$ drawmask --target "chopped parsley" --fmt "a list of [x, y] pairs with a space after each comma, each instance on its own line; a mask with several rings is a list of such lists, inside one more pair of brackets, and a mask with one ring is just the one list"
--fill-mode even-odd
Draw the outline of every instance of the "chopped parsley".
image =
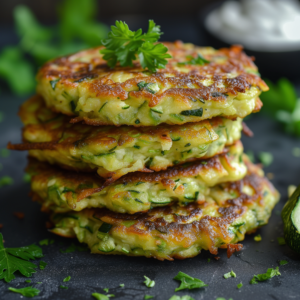
[[60, 285], [59, 287], [62, 289], [68, 289], [68, 287], [66, 286]]
[[261, 161], [262, 164], [266, 167], [270, 165], [273, 161], [273, 155], [271, 153], [267, 152], [260, 152], [258, 156], [260, 161]]
[[294, 157], [300, 157], [300, 148], [299, 147], [295, 147], [292, 149], [292, 153]]
[[208, 258], [207, 262], [210, 262], [211, 260], [212, 259]]
[[149, 278], [146, 276], [144, 276], [145, 280], [144, 282], [147, 287], [150, 287], [148, 288], [154, 287], [155, 283], [155, 281], [153, 281]]
[[235, 271], [234, 273], [231, 269], [231, 271], [223, 275], [225, 279], [227, 279], [231, 277], [235, 277], [234, 278], [236, 277]]
[[52, 239], [45, 239], [40, 241], [39, 242], [40, 247], [41, 246], [46, 245], [50, 245], [54, 243], [54, 240]]
[[193, 298], [188, 295], [182, 296], [182, 297], [175, 295], [174, 295], [168, 300], [194, 300], [194, 298]]
[[144, 300], [152, 299], [155, 297], [150, 295], [145, 295], [144, 298]]
[[284, 238], [282, 237], [277, 237], [278, 244], [281, 245], [285, 245], [286, 243]]
[[120, 284], [120, 287], [123, 288], [125, 287], [125, 284]]
[[23, 177], [23, 181], [27, 183], [29, 183], [31, 180], [31, 175], [27, 173], [25, 173]]
[[260, 242], [262, 239], [261, 235], [259, 234], [255, 236], [254, 239], [256, 242]]
[[20, 289], [9, 287], [8, 289], [13, 292], [18, 293], [26, 297], [32, 297], [37, 296], [40, 292], [41, 291], [37, 289], [32, 287], [18, 288]]
[[265, 281], [274, 277], [275, 276], [279, 276], [282, 274], [279, 271], [279, 267], [276, 267], [276, 269], [270, 268], [268, 269], [266, 273], [262, 274], [254, 275], [255, 276], [251, 279], [250, 284], [257, 284], [259, 280], [260, 281]]
[[10, 155], [10, 151], [8, 149], [4, 148], [0, 150], [0, 157], [5, 158], [9, 156]]
[[3, 241], [3, 237], [1, 233], [0, 234], [0, 279], [4, 279], [7, 282], [9, 282], [15, 278], [14, 273], [18, 270], [23, 276], [29, 277], [36, 272], [37, 266], [29, 261], [34, 259], [43, 257], [42, 249], [39, 246], [35, 245], [26, 246], [18, 248], [4, 248]]
[[103, 289], [107, 294], [109, 292], [109, 288], [105, 288]]
[[122, 67], [127, 66], [133, 66], [133, 62], [138, 57], [143, 68], [148, 68], [149, 71], [154, 72], [158, 69], [165, 68], [167, 62], [166, 58], [171, 58], [171, 55], [167, 54], [168, 48], [161, 43], [156, 43], [162, 34], [160, 31], [160, 27], [155, 24], [153, 20], [149, 20], [149, 24], [148, 31], [143, 34], [141, 29], [135, 31], [131, 31], [126, 23], [121, 21], [116, 21], [115, 26], [111, 26], [111, 30], [108, 34], [108, 38], [101, 41], [105, 49], [99, 51], [103, 55], [103, 59], [106, 60], [109, 67], [114, 68], [118, 61]]
[[175, 292], [185, 289], [190, 289], [201, 288], [207, 286], [204, 282], [199, 279], [195, 278], [192, 277], [182, 272], [180, 272], [173, 278], [176, 280], [182, 281], [179, 287], [175, 289]]
[[47, 265], [47, 263], [43, 261], [41, 261], [40, 260], [39, 265], [40, 270], [46, 269], [45, 268]]
[[93, 293], [92, 296], [98, 300], [109, 300], [110, 297], [114, 297], [114, 296], [113, 294], [107, 295], [102, 294], [98, 293]]
[[280, 267], [281, 265], [285, 265], [289, 263], [288, 262], [287, 260], [280, 260], [279, 263]]
[[9, 176], [4, 176], [0, 178], [0, 187], [1, 187], [13, 184], [13, 179]]
[[72, 276], [69, 276], [65, 278], [64, 277], [63, 282], [67, 282], [70, 281], [71, 277]]
[[25, 280], [26, 283], [31, 283], [31, 280]]
[[60, 249], [60, 252], [63, 253], [69, 253], [77, 251], [83, 252], [81, 251], [86, 251], [89, 249], [85, 246], [79, 245], [78, 246], [73, 243], [65, 250]]
[[199, 53], [195, 59], [194, 57], [189, 55], [189, 56], [185, 57], [189, 60], [185, 62], [179, 62], [178, 64], [179, 66], [184, 65], [203, 65], [211, 62], [207, 60], [200, 54]]
[[237, 284], [237, 288], [240, 289], [243, 285], [244, 284], [241, 283]]

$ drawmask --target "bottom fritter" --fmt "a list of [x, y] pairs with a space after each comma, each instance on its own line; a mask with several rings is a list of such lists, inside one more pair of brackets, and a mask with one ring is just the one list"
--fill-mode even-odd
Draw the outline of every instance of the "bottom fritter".
[[182, 259], [195, 256], [200, 253], [202, 249], [208, 250], [213, 254], [217, 254], [219, 248], [227, 248], [229, 254], [236, 249], [240, 250], [240, 246], [234, 244], [244, 239], [246, 233], [250, 233], [268, 222], [272, 210], [279, 199], [279, 194], [268, 180], [263, 177], [263, 172], [256, 166], [247, 161], [248, 173], [244, 179], [235, 182], [223, 183], [212, 188], [211, 197], [205, 201], [191, 203], [184, 207], [176, 205], [151, 209], [146, 213], [126, 214], [114, 213], [104, 208], [96, 209], [88, 209], [78, 212], [72, 212], [61, 214], [52, 214], [51, 219], [55, 226], [51, 231], [56, 234], [66, 237], [77, 237], [80, 242], [87, 243], [92, 253], [111, 254], [121, 254], [131, 256], [139, 256], [152, 257], [162, 260]]

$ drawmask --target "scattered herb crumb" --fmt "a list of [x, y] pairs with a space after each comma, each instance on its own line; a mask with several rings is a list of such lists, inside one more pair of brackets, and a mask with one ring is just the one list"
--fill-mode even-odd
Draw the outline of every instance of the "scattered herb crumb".
[[223, 275], [225, 279], [227, 279], [231, 277], [235, 277], [234, 278], [236, 277], [235, 271], [234, 273], [231, 269], [231, 271]]
[[11, 185], [13, 184], [13, 179], [9, 176], [4, 176], [0, 178], [0, 187]]
[[30, 287], [20, 288], [20, 289], [9, 287], [8, 289], [13, 292], [18, 293], [26, 297], [32, 297], [37, 296], [40, 292], [41, 291], [37, 289], [32, 287]]
[[256, 275], [251, 279], [250, 284], [257, 284], [259, 280], [260, 281], [265, 281], [274, 277], [275, 276], [279, 276], [282, 274], [279, 271], [279, 267], [276, 267], [276, 269], [270, 268], [268, 269], [266, 273]]
[[40, 270], [44, 270], [47, 265], [47, 263], [43, 261], [40, 261], [39, 264]]
[[286, 243], [284, 238], [282, 237], [277, 237], [278, 244], [281, 245], [285, 245]]
[[69, 247], [65, 250], [60, 249], [60, 252], [63, 253], [68, 253], [75, 252], [76, 250], [81, 252], [82, 251], [86, 251], [89, 249], [85, 246], [78, 245], [78, 246], [72, 243]]
[[37, 284], [42, 284], [42, 282], [37, 282]]
[[255, 236], [254, 239], [256, 242], [260, 242], [262, 239], [261, 235], [259, 234]]
[[25, 280], [25, 283], [31, 283], [31, 280]]
[[120, 287], [123, 288], [125, 287], [125, 284], [120, 284]]
[[148, 288], [154, 287], [155, 283], [155, 281], [153, 281], [149, 278], [146, 276], [144, 276], [145, 280], [144, 282], [147, 287], [150, 287]]
[[239, 289], [244, 285], [241, 283], [239, 283], [237, 286], [238, 290]]
[[110, 297], [114, 297], [114, 296], [113, 294], [107, 295], [102, 294], [98, 293], [93, 293], [92, 296], [98, 300], [109, 300]]
[[259, 156], [259, 159], [264, 166], [267, 167], [272, 164], [273, 160], [273, 155], [269, 152], [260, 152], [258, 156]]
[[103, 289], [107, 294], [109, 292], [109, 288], [105, 288]]
[[60, 288], [63, 289], [68, 289], [68, 287], [66, 286], [60, 285]]
[[145, 300], [154, 298], [154, 296], [149, 295], [145, 295], [144, 298]]
[[299, 147], [295, 147], [292, 149], [292, 153], [294, 157], [300, 157], [300, 148]]
[[23, 177], [23, 181], [27, 183], [29, 183], [31, 180], [31, 175], [27, 173], [25, 173]]
[[175, 289], [175, 292], [185, 289], [192, 289], [206, 287], [207, 285], [202, 281], [200, 279], [194, 278], [182, 272], [180, 272], [173, 278], [176, 280], [182, 281], [179, 287]]
[[10, 155], [10, 151], [8, 149], [4, 148], [5, 149], [1, 149], [0, 152], [0, 157], [5, 158], [9, 156]]
[[63, 282], [67, 282], [70, 281], [71, 277], [72, 276], [69, 276], [65, 278], [64, 277]]
[[208, 258], [207, 262], [210, 262], [211, 260], [212, 259]]
[[54, 240], [52, 239], [45, 239], [40, 241], [39, 242], [40, 247], [41, 246], [46, 245], [50, 245], [54, 243]]
[[168, 300], [194, 300], [194, 298], [193, 298], [188, 295], [182, 296], [182, 297], [175, 295], [174, 295]]
[[289, 263], [288, 262], [287, 260], [280, 260], [279, 263], [280, 267], [281, 265], [285, 265]]
[[[222, 297], [218, 297], [218, 298], [215, 299], [217, 300], [226, 300], [226, 299]], [[227, 299], [230, 300], [234, 300], [231, 298]]]

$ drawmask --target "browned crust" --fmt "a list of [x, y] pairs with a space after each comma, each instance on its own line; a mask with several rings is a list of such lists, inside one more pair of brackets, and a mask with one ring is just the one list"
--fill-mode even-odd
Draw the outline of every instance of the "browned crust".
[[[265, 92], [268, 88], [264, 81], [258, 75], [246, 73], [246, 68], [258, 71], [251, 58], [244, 53], [241, 46], [233, 46], [228, 49], [224, 48], [217, 51], [213, 54], [207, 54], [205, 58], [212, 61], [204, 66], [194, 65], [186, 65], [185, 68], [189, 70], [187, 74], [177, 70], [177, 62], [185, 62], [187, 54], [196, 57], [200, 48], [195, 46], [188, 48], [182, 43], [178, 41], [174, 43], [164, 43], [169, 49], [169, 53], [174, 57], [169, 59], [165, 69], [161, 69], [149, 76], [145, 75], [138, 61], [134, 62], [133, 67], [123, 67], [117, 66], [113, 69], [109, 69], [102, 57], [97, 55], [88, 62], [81, 62], [74, 60], [83, 56], [99, 53], [102, 47], [98, 47], [80, 52], [74, 55], [58, 58], [47, 63], [39, 70], [37, 77], [38, 81], [44, 78], [51, 80], [60, 78], [59, 84], [72, 88], [76, 88], [79, 84], [86, 88], [97, 97], [104, 97], [109, 99], [118, 98], [125, 101], [129, 96], [133, 98], [141, 98], [147, 100], [150, 108], [159, 104], [163, 98], [170, 96], [174, 97], [176, 101], [187, 102], [190, 97], [216, 101], [225, 101], [226, 97], [225, 94], [237, 95], [237, 93], [245, 93], [252, 86], [256, 86]], [[162, 93], [152, 94], [146, 90], [136, 91], [131, 90], [132, 86], [136, 86], [140, 81], [151, 82], [156, 82], [163, 86], [173, 86]], [[128, 73], [132, 73], [136, 76], [121, 83], [115, 82], [111, 79], [112, 73], [123, 71]], [[210, 86], [204, 86], [200, 81], [209, 77], [213, 79], [214, 83]], [[225, 62], [220, 64], [211, 60], [215, 56], [227, 58]], [[227, 73], [232, 73], [239, 74], [234, 78], [228, 78]], [[89, 78], [89, 81], [76, 82], [84, 78]], [[88, 120], [91, 126], [93, 122], [95, 126], [96, 124], [93, 120]], [[196, 88], [189, 88], [189, 84], [193, 84]], [[79, 121], [76, 117], [73, 122]], [[168, 76], [165, 74], [172, 74], [173, 76]], [[100, 121], [96, 125], [101, 125]], [[226, 87], [218, 87], [223, 85]]]

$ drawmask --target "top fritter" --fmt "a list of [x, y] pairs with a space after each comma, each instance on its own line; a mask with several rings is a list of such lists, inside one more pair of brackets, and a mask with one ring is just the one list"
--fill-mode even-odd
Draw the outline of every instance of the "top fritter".
[[204, 48], [178, 42], [173, 43], [164, 43], [172, 57], [168, 62], [165, 69], [159, 69], [155, 74], [143, 69], [138, 61], [134, 61], [134, 67], [121, 67], [117, 65], [114, 69], [110, 69], [100, 53], [101, 47], [83, 51], [73, 55], [59, 58], [49, 62], [42, 67], [37, 76], [38, 85], [37, 92], [43, 96], [49, 108], [67, 115], [74, 116], [71, 122], [83, 121], [91, 125], [114, 125], [153, 126], [161, 123], [174, 124], [181, 124], [189, 122], [196, 122], [218, 116], [224, 116], [228, 118], [244, 117], [253, 112], [259, 111], [261, 103], [258, 97], [262, 91], [267, 91], [268, 87], [260, 77], [256, 67], [251, 58], [246, 55], [238, 45], [227, 49], [216, 50], [212, 48]]

